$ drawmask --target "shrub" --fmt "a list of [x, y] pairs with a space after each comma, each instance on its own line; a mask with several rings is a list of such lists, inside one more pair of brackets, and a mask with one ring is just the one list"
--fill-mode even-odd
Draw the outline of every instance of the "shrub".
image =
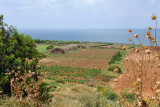
[[98, 83], [97, 90], [98, 91], [102, 91], [104, 88], [104, 86], [103, 86], [99, 84]]
[[107, 98], [108, 99], [114, 101], [118, 100], [119, 97], [112, 89], [108, 88], [107, 89], [104, 93], [104, 94]]
[[51, 89], [52, 88], [48, 86], [50, 85], [46, 84], [48, 83], [42, 82], [39, 87], [40, 87], [39, 92], [40, 92], [40, 96], [43, 103], [50, 102], [53, 100], [51, 99], [53, 96], [49, 94], [49, 93]]
[[120, 91], [120, 95], [121, 97], [126, 99], [128, 102], [133, 103], [133, 101], [137, 100], [136, 99], [135, 94], [133, 93], [129, 93], [125, 91]]
[[121, 51], [117, 52], [114, 56], [113, 55], [110, 61], [109, 62], [110, 66], [112, 64], [120, 64], [120, 61], [122, 61], [124, 52], [119, 52]]
[[[109, 71], [114, 71], [115, 69], [117, 73], [121, 73], [122, 71], [120, 66], [116, 64], [111, 64], [113, 65], [109, 65], [107, 69]], [[116, 70], [116, 69], [117, 69], [118, 70]]]
[[46, 50], [50, 50], [54, 48], [54, 46], [52, 45], [50, 45], [46, 47]]
[[[19, 34], [17, 30], [12, 26], [8, 26], [7, 24], [3, 22], [3, 15], [0, 15], [0, 80], [1, 82], [0, 87], [3, 88], [4, 93], [9, 93], [8, 91], [10, 87], [10, 79], [8, 75], [4, 75], [7, 73], [10, 73], [13, 69], [16, 74], [19, 71], [17, 70], [21, 70], [21, 74], [23, 74], [25, 70], [26, 69], [27, 73], [30, 69], [32, 71], [36, 71], [36, 65], [38, 62], [40, 56], [41, 56], [37, 50], [36, 51], [36, 46], [34, 40], [29, 36], [28, 35], [26, 36], [23, 34]], [[30, 60], [30, 64], [29, 65], [28, 63], [26, 68], [23, 66], [27, 64], [25, 64], [26, 58], [27, 58], [29, 62]], [[34, 58], [34, 62], [31, 63], [31, 59], [32, 61]], [[19, 65], [22, 68], [18, 69]], [[1, 87], [1, 84], [3, 84], [3, 87]]]
[[133, 93], [128, 93], [126, 97], [130, 103], [131, 102], [132, 102], [136, 100], [135, 94]]

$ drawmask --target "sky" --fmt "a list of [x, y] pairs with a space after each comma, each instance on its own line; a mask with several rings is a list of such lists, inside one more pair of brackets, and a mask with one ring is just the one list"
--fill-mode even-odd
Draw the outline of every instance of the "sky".
[[[15, 26], [18, 28], [27, 29], [115, 29], [138, 28], [147, 28], [148, 26], [155, 27], [155, 21], [152, 21], [151, 18], [152, 14], [156, 14], [158, 18], [160, 17], [160, 0], [0, 0], [0, 14], [4, 14], [4, 20], [7, 24]], [[160, 19], [157, 21], [160, 22]]]

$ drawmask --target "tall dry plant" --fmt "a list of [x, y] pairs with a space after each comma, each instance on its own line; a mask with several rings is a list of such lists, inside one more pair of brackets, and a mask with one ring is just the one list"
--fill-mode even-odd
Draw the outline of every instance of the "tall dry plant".
[[[30, 64], [35, 61], [35, 59], [29, 60], [27, 57], [25, 63], [26, 65], [24, 65], [25, 69], [22, 73], [20, 65], [17, 69], [19, 70], [18, 71], [12, 70], [11, 72], [4, 74], [8, 76], [9, 76], [9, 77], [11, 81], [10, 80], [11, 92], [11, 96], [17, 99], [21, 104], [21, 101], [23, 105], [23, 101], [27, 99], [27, 101], [31, 100], [30, 101], [34, 100], [35, 101], [35, 105], [33, 106], [40, 106], [42, 105], [42, 101], [45, 95], [42, 95], [47, 93], [49, 88], [51, 87], [49, 86], [45, 87], [47, 88], [42, 89], [41, 85], [43, 82], [43, 77], [39, 75], [37, 71], [32, 71], [30, 70], [32, 69], [28, 70], [28, 66], [27, 65]], [[40, 67], [40, 65], [38, 65], [37, 64], [36, 69], [39, 69]], [[44, 103], [48, 102], [49, 104], [50, 100], [51, 99], [47, 99], [49, 100]], [[42, 90], [44, 91], [42, 92], [41, 92]], [[4, 93], [2, 92], [0, 92], [0, 93]]]
[[[135, 57], [133, 58], [126, 58], [125, 60], [126, 72], [128, 72], [128, 77], [129, 82], [131, 80], [129, 78], [132, 76], [134, 77], [134, 82], [130, 88], [135, 95], [137, 100], [137, 101], [134, 102], [134, 106], [139, 107], [146, 107], [153, 106], [150, 104], [155, 103], [158, 105], [156, 106], [160, 106], [160, 79], [158, 76], [158, 74], [160, 66], [160, 47], [158, 47], [156, 35], [157, 31], [157, 17], [156, 15], [152, 15], [151, 19], [155, 21], [156, 21], [155, 36], [151, 36], [154, 35], [151, 33], [152, 27], [149, 27], [147, 32], [145, 34], [142, 41], [140, 39], [138, 34], [133, 35], [132, 30], [133, 29], [128, 29], [128, 31], [131, 35], [131, 38], [128, 40], [132, 42], [133, 46], [133, 52], [135, 52]], [[144, 96], [144, 89], [147, 87], [145, 86], [149, 86], [152, 91], [152, 95], [147, 97], [146, 99]], [[124, 99], [122, 97], [121, 104], [130, 107], [132, 106], [127, 103], [126, 103]], [[143, 44], [145, 39], [148, 39], [148, 41], [150, 45], [148, 46], [144, 46]], [[138, 40], [140, 44], [140, 47], [136, 47], [134, 41], [137, 40]], [[123, 50], [126, 50], [126, 47], [123, 47]], [[151, 75], [152, 77], [152, 80], [150, 80], [151, 77], [148, 76]], [[129, 72], [132, 72], [133, 74], [133, 75], [130, 74]], [[148, 71], [149, 69], [149, 73]]]

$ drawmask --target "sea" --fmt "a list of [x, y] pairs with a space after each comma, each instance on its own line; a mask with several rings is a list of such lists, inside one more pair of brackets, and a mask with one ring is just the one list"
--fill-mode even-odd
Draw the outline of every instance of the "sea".
[[[26, 35], [30, 35], [33, 39], [50, 40], [54, 40], [71, 41], [75, 41], [92, 42], [102, 42], [117, 43], [130, 44], [129, 38], [130, 38], [136, 34], [138, 34], [139, 35], [140, 41], [137, 39], [135, 37], [134, 42], [136, 44], [140, 44], [140, 42], [141, 41], [143, 41], [143, 38], [145, 34], [148, 30], [146, 29], [131, 29], [133, 30], [132, 35], [128, 31], [128, 29], [18, 29], [19, 33], [22, 33]], [[156, 33], [157, 35], [157, 41], [158, 45], [160, 44], [159, 40], [160, 42], [160, 29], [158, 29]], [[148, 41], [145, 37], [144, 44], [145, 45], [149, 45], [149, 39]], [[154, 37], [155, 34], [155, 32], [154, 28], [151, 32], [151, 33]]]

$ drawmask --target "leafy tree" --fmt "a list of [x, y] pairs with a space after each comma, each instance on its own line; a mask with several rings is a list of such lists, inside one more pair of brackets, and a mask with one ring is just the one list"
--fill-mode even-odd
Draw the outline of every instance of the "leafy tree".
[[50, 50], [54, 48], [54, 46], [52, 45], [50, 45], [46, 47], [46, 50]]
[[[10, 73], [13, 69], [16, 72], [18, 72], [18, 67], [22, 67], [19, 69], [21, 70], [23, 75], [24, 70], [28, 71], [29, 69], [33, 71], [37, 70], [36, 69], [36, 65], [40, 56], [39, 52], [36, 50], [36, 46], [34, 40], [29, 36], [28, 35], [26, 36], [23, 34], [19, 34], [17, 30], [12, 26], [8, 26], [7, 24], [3, 22], [3, 15], [0, 15], [0, 86], [1, 84], [0, 88], [1, 88], [5, 91], [9, 90], [9, 86], [10, 80], [9, 75], [5, 75], [6, 73]], [[26, 58], [29, 60], [34, 59], [34, 63], [30, 63], [30, 65], [26, 65]], [[28, 67], [31, 66], [33, 67]], [[6, 88], [8, 89], [3, 89]]]

